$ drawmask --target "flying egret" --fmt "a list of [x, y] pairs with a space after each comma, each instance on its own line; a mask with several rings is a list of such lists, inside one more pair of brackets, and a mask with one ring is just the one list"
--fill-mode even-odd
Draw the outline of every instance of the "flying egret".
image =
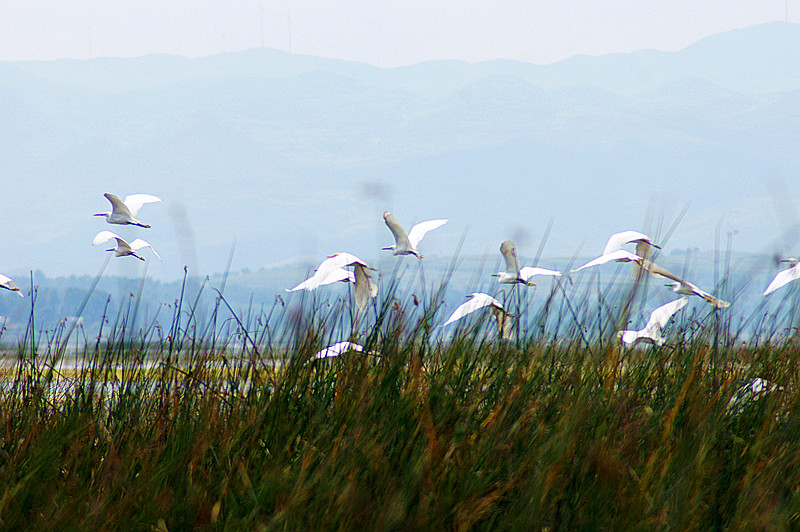
[[137, 239], [129, 243], [111, 231], [102, 231], [94, 237], [92, 245], [99, 245], [106, 242], [111, 239], [115, 239], [117, 244], [115, 248], [108, 249], [105, 251], [114, 251], [116, 257], [127, 256], [132, 256], [144, 262], [144, 258], [135, 253], [143, 248], [149, 247], [154, 255], [161, 261], [162, 259], [149, 243], [141, 239]]
[[[301, 289], [312, 291], [321, 286], [345, 279], [337, 278], [343, 274], [339, 271], [346, 267], [353, 266], [354, 295], [357, 307], [360, 311], [365, 307], [369, 297], [377, 297], [377, 286], [371, 281], [370, 268], [364, 261], [349, 253], [335, 253], [320, 264], [314, 275], [290, 291]], [[334, 276], [334, 280], [329, 280], [330, 276]]]
[[551, 276], [561, 276], [561, 272], [535, 267], [527, 267], [519, 268], [515, 245], [512, 239], [501, 242], [500, 251], [505, 260], [506, 270], [492, 275], [498, 277], [498, 282], [506, 284], [522, 283], [531, 286], [535, 284], [527, 280], [536, 275]]
[[659, 346], [663, 345], [665, 340], [662, 335], [662, 331], [673, 315], [688, 303], [688, 297], [683, 297], [656, 308], [652, 313], [648, 321], [644, 328], [638, 331], [630, 330], [621, 330], [617, 334], [621, 341], [629, 345], [634, 344], [640, 341], [645, 342], [653, 343]]
[[363, 348], [361, 345], [347, 341], [342, 341], [325, 348], [319, 351], [312, 356], [311, 361], [340, 356], [341, 354], [353, 351], [358, 352], [362, 352]]
[[618, 262], [634, 262], [640, 265], [644, 262], [644, 258], [641, 257], [624, 249], [620, 249], [603, 255], [591, 261], [576, 269], [572, 270], [573, 273], [587, 268], [608, 263], [613, 261]]
[[12, 279], [0, 273], [0, 288], [2, 288], [17, 293], [20, 297], [24, 297], [20, 289], [14, 282]]
[[468, 296], [470, 299], [456, 308], [442, 327], [454, 322], [469, 314], [487, 306], [491, 306], [491, 309], [496, 321], [498, 329], [501, 335], [505, 339], [512, 339], [512, 327], [511, 320], [512, 314], [508, 313], [501, 303], [496, 299], [484, 293], [473, 293]]
[[419, 243], [427, 232], [437, 228], [448, 222], [448, 219], [441, 219], [431, 220], [419, 223], [413, 226], [408, 234], [399, 223], [394, 215], [387, 211], [383, 213], [384, 221], [389, 228], [393, 235], [396, 244], [382, 249], [387, 250], [392, 250], [394, 255], [407, 255], [411, 254], [421, 259], [423, 258], [417, 249]]
[[291, 289], [284, 289], [288, 292], [292, 292], [302, 290], [313, 290], [318, 287], [338, 282], [351, 282], [355, 283], [355, 274], [343, 268], [337, 268], [329, 273], [327, 277], [319, 282], [315, 282], [313, 277], [306, 280]]
[[644, 261], [641, 267], [650, 274], [657, 277], [661, 277], [673, 280], [667, 286], [671, 287], [673, 292], [683, 295], [695, 295], [702, 298], [717, 309], [730, 306], [729, 302], [717, 298], [701, 289], [692, 283], [685, 280], [670, 272], [664, 268], [650, 261]]
[[765, 296], [771, 293], [787, 284], [800, 278], [800, 261], [793, 258], [781, 260], [780, 262], [787, 262], [790, 264], [790, 268], [780, 271], [774, 278], [768, 286], [763, 295]]
[[145, 228], [150, 228], [150, 225], [144, 224], [135, 218], [141, 208], [144, 204], [158, 202], [162, 201], [161, 198], [147, 194], [135, 194], [126, 196], [123, 202], [115, 194], [105, 193], [104, 197], [108, 199], [112, 206], [112, 211], [94, 214], [94, 216], [104, 216], [109, 224], [134, 225]]

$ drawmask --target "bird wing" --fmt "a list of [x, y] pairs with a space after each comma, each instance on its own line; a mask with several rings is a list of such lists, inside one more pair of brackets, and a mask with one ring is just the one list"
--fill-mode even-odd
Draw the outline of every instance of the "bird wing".
[[12, 291], [19, 291], [19, 288], [14, 281], [10, 278], [0, 273], [0, 286]]
[[[332, 271], [329, 275], [314, 286], [314, 288], [330, 284], [341, 281], [355, 282], [355, 277], [353, 273], [342, 268], [339, 268]], [[313, 277], [304, 281], [291, 289], [284, 289], [288, 292], [291, 292], [301, 290], [314, 290], [310, 287]]]
[[314, 354], [311, 360], [340, 356], [343, 353], [350, 351], [355, 351], [360, 352], [364, 349], [361, 345], [346, 341], [339, 342], [323, 349]]
[[408, 240], [412, 248], [416, 248], [426, 233], [447, 223], [450, 220], [444, 219], [437, 219], [435, 220], [431, 220], [419, 223], [413, 226], [408, 234]]
[[129, 211], [132, 217], [136, 217], [139, 211], [144, 204], [163, 201], [161, 198], [147, 194], [133, 194], [125, 197], [124, 204]]
[[407, 234], [403, 227], [399, 223], [394, 215], [386, 210], [383, 215], [384, 221], [392, 233], [397, 247], [412, 247]]
[[366, 307], [370, 297], [375, 297], [377, 294], [377, 286], [372, 283], [370, 279], [369, 268], [360, 264], [356, 264], [354, 270], [355, 280], [354, 297], [356, 304], [356, 306], [359, 311]]
[[468, 301], [457, 307], [442, 327], [447, 325], [460, 319], [466, 315], [486, 306], [491, 305], [500, 309], [505, 310], [500, 302], [494, 298], [486, 294], [480, 293], [472, 293]]
[[135, 217], [131, 213], [129, 209], [116, 195], [109, 193], [105, 193], [104, 196], [112, 205], [112, 216], [126, 216], [130, 218]]
[[649, 336], [660, 335], [662, 330], [666, 325], [674, 314], [685, 306], [688, 302], [688, 297], [682, 297], [657, 308], [652, 312], [644, 330]]
[[305, 289], [308, 290], [313, 290], [318, 287], [329, 283], [324, 283], [328, 276], [337, 270], [352, 265], [359, 265], [367, 267], [367, 264], [357, 257], [348, 253], [335, 253], [322, 262], [317, 269], [314, 275], [306, 281], [308, 284]]
[[619, 249], [608, 254], [605, 254], [595, 259], [572, 271], [576, 272], [586, 268], [607, 263], [612, 261], [623, 262], [629, 262], [633, 261], [640, 262], [644, 260], [637, 255], [622, 249]]
[[800, 278], [800, 263], [794, 266], [778, 273], [768, 286], [763, 295], [765, 296], [771, 293], [789, 283]]
[[515, 245], [513, 241], [509, 239], [502, 242], [500, 247], [500, 251], [505, 261], [506, 269], [506, 274], [513, 277], [519, 277], [521, 272], [519, 268]]
[[154, 255], [161, 261], [163, 262], [159, 255], [152, 246], [152, 245], [145, 241], [137, 238], [130, 243], [130, 247], [133, 251], [137, 251], [142, 248], [149, 247]]
[[609, 254], [622, 248], [622, 246], [632, 242], [639, 241], [651, 243], [651, 238], [642, 233], [635, 231], [625, 231], [611, 235], [604, 250], [603, 255]]
[[533, 267], [523, 267], [519, 272], [520, 278], [526, 281], [531, 277], [539, 275], [544, 276], [555, 276], [557, 277], [562, 275], [562, 273], [558, 271], [551, 270], [543, 268]]
[[94, 246], [104, 243], [113, 238], [119, 239], [120, 237], [116, 234], [110, 231], [105, 230], [98, 233], [93, 239], [92, 244]]
[[671, 280], [682, 284], [682, 285], [686, 284], [686, 281], [662, 267], [656, 264], [651, 261], [645, 260], [642, 264], [642, 268], [648, 272], [651, 275], [658, 277], [666, 278]]

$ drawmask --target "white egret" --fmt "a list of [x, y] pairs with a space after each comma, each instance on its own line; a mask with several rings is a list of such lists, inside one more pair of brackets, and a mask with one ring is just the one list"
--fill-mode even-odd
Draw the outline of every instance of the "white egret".
[[112, 206], [112, 211], [94, 214], [94, 216], [104, 216], [109, 224], [134, 225], [145, 228], [150, 228], [150, 225], [146, 225], [136, 219], [138, 212], [144, 204], [158, 202], [162, 201], [161, 198], [147, 194], [135, 194], [126, 196], [124, 201], [121, 201], [115, 194], [105, 193], [104, 196], [108, 199]]
[[408, 234], [403, 228], [392, 213], [387, 211], [383, 213], [384, 221], [394, 236], [395, 244], [381, 249], [388, 250], [392, 250], [394, 255], [408, 255], [410, 254], [422, 259], [422, 255], [418, 252], [417, 247], [426, 233], [443, 225], [450, 220], [444, 219], [439, 219], [422, 222], [414, 225]]
[[550, 276], [561, 276], [561, 272], [535, 267], [527, 267], [519, 268], [515, 245], [512, 239], [501, 242], [500, 251], [505, 261], [506, 270], [492, 275], [498, 277], [498, 282], [506, 284], [520, 283], [533, 286], [535, 284], [529, 281], [530, 278], [537, 275]]
[[2, 288], [17, 293], [20, 297], [24, 297], [20, 289], [14, 282], [12, 279], [0, 273], [0, 288]]
[[284, 289], [288, 292], [292, 292], [302, 290], [313, 290], [318, 287], [338, 282], [351, 282], [355, 283], [355, 274], [343, 268], [337, 268], [328, 274], [326, 278], [319, 282], [315, 282], [313, 277], [306, 280], [291, 289]]
[[717, 298], [706, 292], [690, 282], [683, 279], [650, 261], [646, 261], [640, 266], [653, 276], [666, 278], [674, 281], [666, 286], [672, 287], [673, 292], [683, 295], [695, 295], [702, 298], [717, 309], [730, 306], [729, 302]]
[[639, 342], [646, 342], [653, 343], [660, 346], [664, 344], [664, 339], [662, 335], [662, 331], [673, 315], [688, 303], [688, 297], [683, 297], [656, 308], [652, 313], [648, 321], [644, 328], [638, 331], [630, 330], [622, 330], [617, 333], [621, 341], [629, 345]]
[[771, 293], [787, 284], [800, 278], [800, 261], [794, 258], [786, 259], [779, 262], [786, 262], [790, 264], [790, 268], [780, 271], [771, 282], [766, 289], [763, 295], [765, 296]]
[[319, 351], [312, 356], [311, 361], [328, 358], [336, 357], [344, 353], [355, 351], [356, 352], [362, 352], [363, 348], [361, 345], [347, 341], [342, 341], [325, 348]]
[[137, 254], [136, 252], [144, 248], [150, 248], [155, 257], [161, 261], [162, 259], [149, 243], [141, 239], [137, 239], [129, 243], [119, 236], [110, 231], [102, 231], [94, 237], [92, 245], [99, 245], [106, 242], [111, 239], [115, 239], [117, 244], [115, 248], [108, 249], [105, 251], [114, 251], [116, 257], [127, 256], [133, 256], [140, 260], [144, 261], [145, 259]]
[[[353, 266], [354, 296], [357, 308], [361, 310], [365, 307], [369, 297], [377, 297], [377, 286], [371, 281], [370, 268], [364, 261], [349, 253], [335, 253], [320, 264], [314, 275], [290, 291], [301, 289], [312, 291], [319, 287], [344, 279], [338, 277], [342, 275], [341, 270], [346, 267]], [[328, 280], [332, 275], [334, 280]]]
[[473, 293], [468, 296], [470, 299], [456, 308], [442, 327], [454, 322], [469, 314], [487, 306], [491, 306], [492, 312], [496, 320], [497, 326], [502, 338], [508, 339], [512, 338], [512, 327], [511, 320], [512, 314], [508, 313], [501, 303], [496, 299], [484, 293]]

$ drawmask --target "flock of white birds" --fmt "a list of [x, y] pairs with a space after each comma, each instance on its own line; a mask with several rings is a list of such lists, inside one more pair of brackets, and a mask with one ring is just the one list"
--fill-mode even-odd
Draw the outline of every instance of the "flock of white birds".
[[[636, 231], [625, 231], [611, 235], [601, 256], [571, 271], [575, 273], [588, 268], [612, 262], [631, 262], [637, 275], [644, 273], [669, 280], [673, 292], [685, 296], [698, 296], [717, 309], [728, 307], [729, 303], [715, 297], [694, 284], [679, 277], [650, 260], [653, 248], [661, 249], [646, 235]], [[358, 313], [365, 308], [370, 298], [376, 297], [379, 288], [371, 281], [371, 268], [362, 260], [349, 253], [334, 253], [321, 263], [313, 276], [287, 291], [312, 291], [320, 287], [338, 282], [352, 283], [354, 300]], [[429, 220], [416, 224], [407, 233], [391, 212], [383, 212], [384, 221], [394, 237], [395, 244], [382, 249], [392, 251], [394, 255], [413, 255], [419, 259], [423, 258], [418, 247], [425, 234], [447, 223], [446, 219]], [[661, 332], [673, 315], [686, 305], [688, 297], [681, 297], [654, 310], [644, 328], [638, 331], [624, 330], [618, 333], [619, 340], [627, 344], [634, 344], [642, 341], [661, 345], [665, 342]], [[561, 277], [562, 272], [536, 267], [519, 267], [515, 245], [512, 240], [504, 240], [499, 247], [507, 269], [494, 274], [499, 283], [533, 286], [532, 278], [538, 276]], [[143, 205], [162, 201], [159, 197], [147, 194], [134, 194], [125, 197], [124, 201], [107, 192], [104, 196], [111, 204], [112, 210], [94, 215], [105, 217], [108, 224], [131, 225], [146, 228], [151, 227], [136, 218]], [[473, 312], [488, 307], [494, 315], [501, 338], [511, 338], [511, 315], [498, 300], [484, 293], [472, 293], [466, 302], [459, 306], [442, 326], [446, 326]], [[157, 259], [162, 260], [149, 243], [141, 239], [136, 239], [129, 243], [113, 232], [106, 230], [97, 233], [91, 245], [99, 245], [114, 239], [117, 245], [109, 250], [117, 257], [131, 256], [144, 261], [138, 252], [147, 247]], [[781, 261], [789, 263], [789, 268], [779, 272], [764, 291], [765, 296], [793, 281], [800, 278], [800, 260], [791, 258]], [[360, 345], [341, 342], [316, 354], [315, 359], [335, 356], [344, 350], [360, 350]], [[23, 295], [18, 286], [7, 276], [0, 274], [0, 287]], [[628, 245], [635, 245], [635, 252], [624, 249]]]

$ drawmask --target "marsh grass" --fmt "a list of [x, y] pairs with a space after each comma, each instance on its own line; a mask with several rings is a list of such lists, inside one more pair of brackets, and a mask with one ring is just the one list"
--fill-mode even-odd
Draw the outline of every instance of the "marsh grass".
[[[554, 282], [542, 306], [532, 304], [519, 292], [503, 294], [518, 318], [514, 341], [499, 341], [489, 319], [472, 319], [443, 332], [445, 279], [433, 283], [425, 279], [421, 264], [418, 270], [398, 270], [381, 282], [381, 295], [363, 315], [354, 314], [348, 298], [326, 299], [317, 292], [287, 300], [278, 296], [270, 307], [232, 309], [219, 289], [213, 309], [199, 308], [201, 285], [193, 300], [182, 287], [167, 328], [137, 318], [138, 299], [105, 318], [98, 336], [87, 335], [76, 322], [45, 328], [35, 320], [35, 289], [28, 327], [0, 380], [0, 526], [9, 529], [219, 529], [238, 530], [399, 529], [455, 530], [695, 529], [794, 529], [800, 527], [800, 380], [792, 294], [774, 311], [762, 309], [735, 328], [725, 316], [702, 307], [675, 318], [665, 346], [623, 349], [612, 340], [615, 332], [642, 309], [635, 302], [648, 288], [614, 277], [621, 288], [609, 292], [599, 278], [579, 286]], [[309, 363], [315, 351], [344, 338], [362, 343], [365, 352]], [[782, 388], [731, 404], [731, 398], [754, 376], [766, 379]]]

